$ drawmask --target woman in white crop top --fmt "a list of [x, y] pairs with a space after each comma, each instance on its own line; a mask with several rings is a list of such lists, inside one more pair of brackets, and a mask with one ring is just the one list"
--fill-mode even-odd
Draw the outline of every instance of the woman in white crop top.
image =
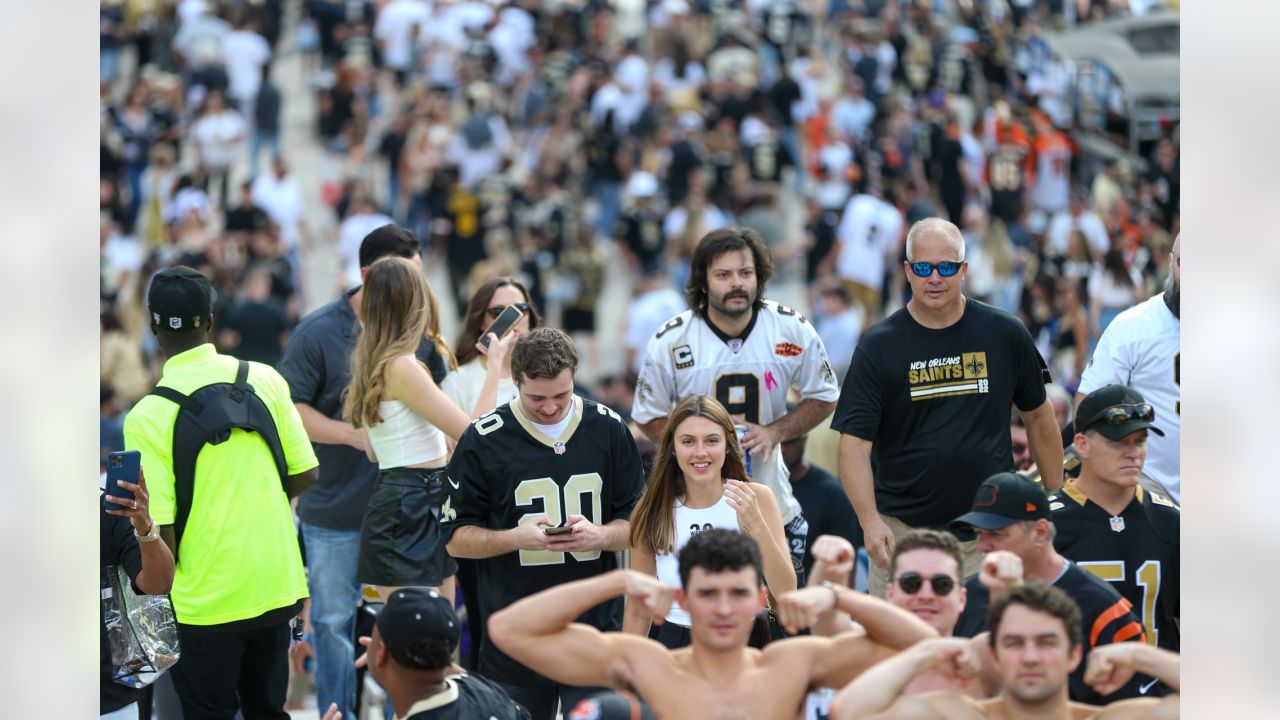
[[[732, 417], [718, 401], [704, 394], [687, 397], [672, 411], [661, 437], [652, 473], [645, 491], [632, 513], [630, 535], [631, 569], [656, 576], [665, 584], [680, 588], [677, 554], [692, 535], [712, 527], [738, 530], [758, 541], [763, 560], [765, 585], [774, 597], [796, 589], [797, 581], [786, 542], [781, 514], [775, 497], [766, 486], [748, 480]], [[663, 624], [650, 631], [650, 616], [634, 612], [629, 603], [624, 620], [624, 632], [647, 634], [672, 649], [689, 645], [688, 614], [675, 605]]]
[[[344, 403], [344, 413], [353, 426], [365, 430], [369, 458], [379, 464], [379, 477], [363, 521], [357, 580], [377, 586], [384, 599], [395, 588], [409, 586], [439, 587], [451, 598], [455, 562], [446, 553], [439, 524], [445, 494], [446, 436], [456, 441], [472, 420], [443, 393], [414, 354], [423, 336], [433, 340], [442, 354], [452, 361], [452, 355], [440, 337], [436, 300], [419, 265], [405, 258], [387, 257], [372, 264], [366, 274], [360, 316], [363, 329], [352, 355], [352, 378]], [[492, 371], [487, 374], [475, 409], [494, 404], [499, 371], [512, 341], [510, 335], [501, 341], [491, 338]]]

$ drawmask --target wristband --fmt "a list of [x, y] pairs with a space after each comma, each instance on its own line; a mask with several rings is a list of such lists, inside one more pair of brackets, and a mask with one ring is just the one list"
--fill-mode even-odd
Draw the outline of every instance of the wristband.
[[821, 583], [821, 586], [826, 588], [832, 591], [834, 600], [833, 609], [839, 609], [839, 597], [840, 597], [838, 588], [835, 584], [828, 580]]

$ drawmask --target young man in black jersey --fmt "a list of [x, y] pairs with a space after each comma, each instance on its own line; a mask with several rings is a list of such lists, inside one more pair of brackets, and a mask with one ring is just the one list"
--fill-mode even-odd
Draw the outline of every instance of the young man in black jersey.
[[1079, 405], [1074, 438], [1081, 465], [1079, 477], [1066, 483], [1061, 491], [1050, 498], [1050, 517], [1059, 531], [1054, 543], [1059, 552], [1110, 583], [1132, 603], [1143, 624], [1147, 642], [1174, 651], [1179, 651], [1180, 511], [1170, 498], [1144, 490], [1139, 484], [1146, 455], [1148, 432], [1160, 434], [1153, 407], [1134, 389], [1121, 385], [1107, 385], [1087, 395]]
[[[482, 616], [474, 620], [485, 623], [492, 613], [526, 596], [563, 583], [593, 577], [618, 568], [617, 553], [628, 545], [629, 515], [645, 486], [640, 456], [626, 423], [611, 409], [573, 394], [577, 354], [569, 337], [563, 331], [543, 327], [523, 334], [512, 351], [512, 373], [520, 397], [475, 421], [461, 437], [448, 467], [449, 498], [441, 509], [448, 552], [455, 557], [479, 559], [477, 580]], [[529, 709], [534, 720], [554, 718], [558, 702], [566, 709], [597, 688], [575, 688], [552, 681], [502, 653], [485, 634], [479, 653], [478, 671], [499, 683], [513, 698]], [[602, 630], [620, 630], [623, 604], [618, 600], [599, 603], [583, 613], [580, 620]]]
[[[953, 525], [976, 530], [978, 547], [984, 554], [981, 572], [965, 581], [966, 604], [953, 634], [960, 637], [972, 637], [987, 630], [988, 608], [1001, 593], [1027, 580], [1044, 582], [1065, 592], [1080, 607], [1084, 658], [1096, 647], [1118, 642], [1143, 640], [1142, 626], [1131, 610], [1133, 605], [1108, 584], [1056, 552], [1052, 543], [1056, 531], [1050, 519], [1049, 502], [1042, 488], [1033, 481], [1014, 472], [995, 474], [982, 483], [972, 504], [972, 511], [958, 518]], [[1084, 664], [1070, 676], [1070, 698], [1078, 702], [1098, 703], [1105, 699], [1083, 681]], [[1106, 701], [1144, 695], [1142, 688], [1151, 678], [1138, 677], [1107, 697]]]

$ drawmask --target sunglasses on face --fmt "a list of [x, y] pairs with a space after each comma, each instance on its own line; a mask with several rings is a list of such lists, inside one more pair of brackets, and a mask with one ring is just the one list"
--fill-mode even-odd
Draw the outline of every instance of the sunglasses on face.
[[[914, 572], [908, 572], [898, 576], [896, 581], [900, 589], [910, 596], [916, 594], [922, 589], [925, 579], [921, 574]], [[956, 586], [956, 580], [949, 575], [939, 574], [932, 576], [929, 580], [934, 594], [939, 597], [948, 596]]]
[[939, 263], [919, 262], [911, 262], [910, 265], [912, 271], [917, 277], [926, 278], [931, 276], [935, 268], [941, 277], [952, 277], [958, 272], [962, 264], [961, 262], [945, 261]]
[[1103, 425], [1122, 425], [1132, 421], [1150, 422], [1154, 420], [1154, 409], [1150, 404], [1142, 403], [1141, 404], [1119, 405], [1106, 408], [1089, 419], [1083, 426], [1084, 430]]
[[[506, 306], [494, 306], [486, 309], [485, 312], [491, 319], [496, 320], [505, 309]], [[516, 303], [513, 305], [527, 315], [531, 306], [527, 303]]]

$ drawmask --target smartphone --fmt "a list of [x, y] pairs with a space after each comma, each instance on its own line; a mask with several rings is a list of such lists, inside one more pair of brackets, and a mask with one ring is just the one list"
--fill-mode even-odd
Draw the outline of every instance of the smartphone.
[[[136, 484], [140, 481], [140, 452], [135, 450], [113, 452], [108, 455], [107, 468], [106, 494], [133, 501], [134, 497], [132, 492], [118, 485], [116, 481], [121, 480]], [[104, 497], [104, 506], [116, 509], [123, 507], [113, 503], [107, 504]]]
[[558, 535], [572, 532], [572, 526], [564, 526], [552, 527], [548, 526], [544, 528], [544, 534], [549, 535]]
[[489, 333], [495, 334], [499, 339], [505, 336], [524, 315], [523, 311], [515, 305], [508, 305], [484, 333], [479, 342], [484, 348], [488, 349], [490, 342]]

